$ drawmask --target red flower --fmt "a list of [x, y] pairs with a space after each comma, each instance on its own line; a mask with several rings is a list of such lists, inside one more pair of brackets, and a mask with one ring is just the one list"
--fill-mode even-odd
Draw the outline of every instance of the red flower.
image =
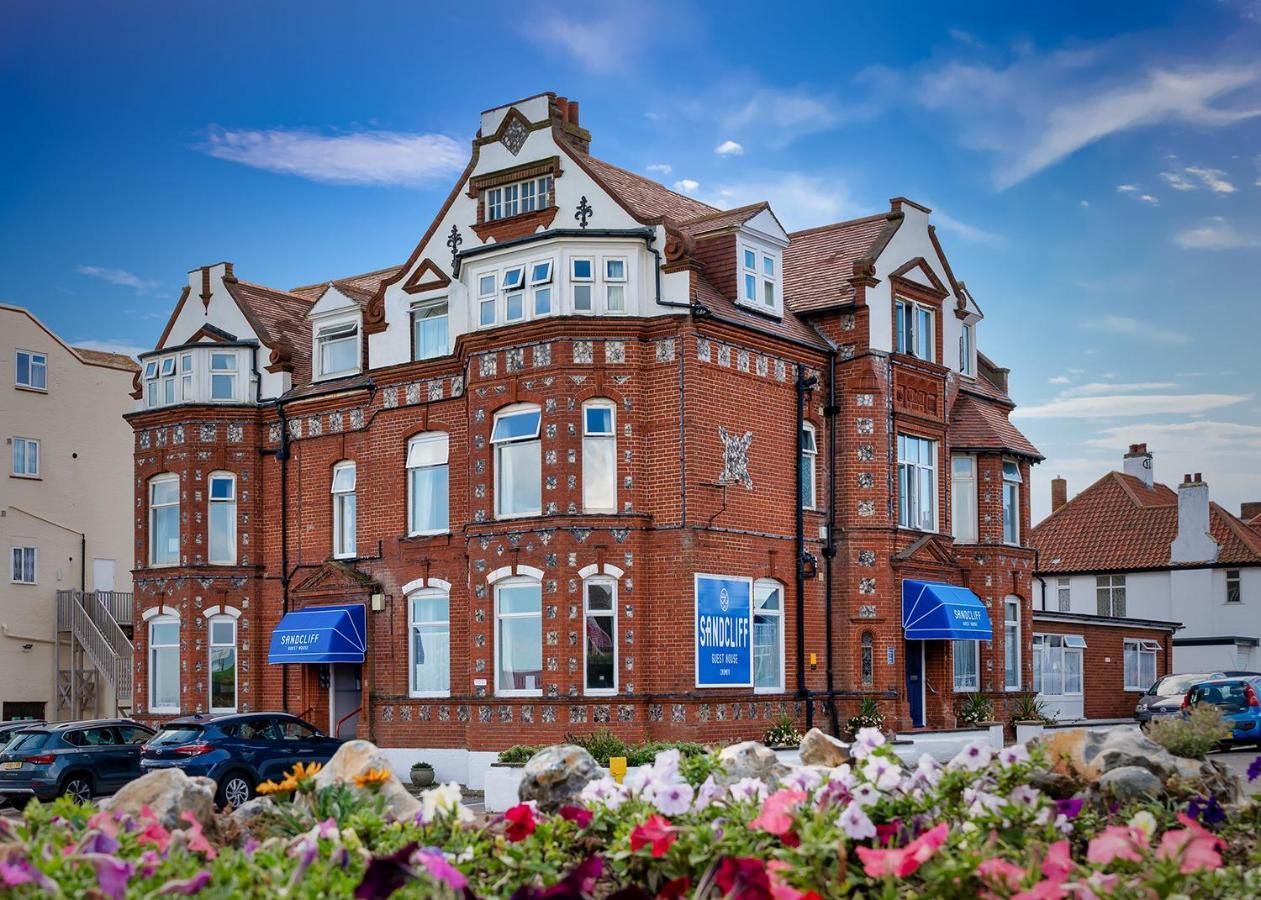
[[656, 896], [656, 900], [682, 900], [687, 894], [691, 886], [690, 878], [687, 876], [681, 876], [665, 883], [658, 892]]
[[876, 839], [877, 846], [882, 847], [888, 847], [893, 846], [896, 837], [901, 827], [901, 820], [896, 820], [892, 822], [877, 824], [875, 826], [877, 838]]
[[584, 829], [589, 826], [593, 818], [593, 811], [579, 806], [565, 806], [560, 808], [558, 812], [561, 817], [568, 821], [574, 822], [580, 829]]
[[882, 877], [892, 875], [899, 877], [905, 877], [913, 873], [925, 862], [932, 857], [945, 841], [949, 831], [948, 824], [942, 823], [918, 837], [903, 848], [882, 850], [859, 846], [856, 851], [863, 862], [866, 874], [872, 877]]
[[762, 860], [754, 858], [736, 858], [728, 857], [723, 859], [715, 875], [715, 883], [725, 896], [742, 898], [742, 900], [773, 900], [772, 888], [765, 864]]
[[504, 813], [504, 818], [507, 823], [506, 834], [509, 841], [518, 842], [530, 836], [535, 830], [536, 824], [532, 807], [528, 804], [523, 803], [512, 807]]
[[636, 852], [647, 845], [651, 845], [651, 855], [655, 858], [663, 857], [677, 838], [676, 831], [665, 818], [658, 814], [654, 814], [643, 823], [635, 827], [630, 834], [630, 847], [632, 852]]

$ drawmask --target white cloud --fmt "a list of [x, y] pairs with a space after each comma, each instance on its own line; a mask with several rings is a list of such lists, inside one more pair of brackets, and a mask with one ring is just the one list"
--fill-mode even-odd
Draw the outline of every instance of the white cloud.
[[1094, 438], [1084, 441], [1089, 445], [1108, 448], [1125, 447], [1132, 443], [1146, 442], [1155, 454], [1161, 451], [1171, 453], [1191, 452], [1199, 454], [1221, 452], [1255, 453], [1261, 450], [1261, 426], [1219, 421], [1197, 421], [1180, 423], [1137, 423], [1115, 426], [1103, 430]]
[[1251, 399], [1253, 395], [1207, 394], [1121, 394], [1059, 398], [1043, 404], [1018, 407], [1012, 415], [1029, 418], [1101, 419], [1153, 415], [1184, 415], [1204, 413], [1210, 410], [1242, 403]]
[[735, 141], [729, 139], [724, 141], [715, 148], [714, 153], [720, 156], [738, 156], [743, 155], [744, 149], [742, 145]]
[[1261, 246], [1261, 235], [1237, 230], [1222, 218], [1215, 218], [1207, 224], [1179, 232], [1173, 238], [1174, 243], [1184, 249], [1195, 250], [1209, 250], [1216, 251], [1249, 248]]
[[697, 181], [685, 178], [674, 182], [673, 189], [681, 193], [690, 194], [695, 192], [699, 189], [700, 185]]
[[1091, 203], [1087, 200], [1084, 199], [1080, 201], [1080, 205], [1084, 208], [1089, 207]]
[[716, 97], [699, 101], [693, 106], [698, 115], [717, 118], [720, 127], [727, 132], [753, 134], [775, 147], [782, 147], [803, 136], [832, 130], [843, 124], [871, 116], [876, 110], [875, 105], [855, 102], [844, 105], [834, 94], [816, 93], [804, 87], [783, 89], [744, 84], [725, 83]]
[[1116, 186], [1116, 191], [1120, 193], [1133, 193], [1138, 191], [1137, 186], [1132, 184], [1121, 184]]
[[954, 40], [971, 48], [980, 48], [984, 46], [983, 42], [970, 32], [960, 28], [952, 27], [947, 30], [947, 34]]
[[138, 346], [126, 339], [113, 339], [101, 340], [90, 339], [84, 340], [71, 341], [71, 346], [81, 348], [125, 355], [134, 358], [140, 354], [154, 348]]
[[580, 66], [593, 74], [602, 75], [630, 68], [635, 60], [635, 53], [661, 34], [655, 26], [661, 14], [654, 4], [610, 4], [605, 15], [584, 20], [572, 9], [555, 12], [543, 19], [527, 17], [521, 31], [529, 40], [572, 58]]
[[1180, 173], [1171, 171], [1167, 172], [1162, 172], [1160, 176], [1172, 189], [1184, 192], [1196, 190], [1197, 186], [1192, 182], [1188, 180]]
[[467, 162], [468, 150], [446, 135], [372, 131], [327, 135], [305, 130], [230, 130], [215, 127], [210, 129], [207, 141], [199, 148], [214, 157], [277, 173], [294, 175], [320, 182], [335, 184], [419, 186], [459, 171]]
[[1146, 382], [1118, 383], [1110, 381], [1093, 382], [1075, 386], [1062, 392], [1059, 396], [1063, 398], [1078, 396], [1091, 396], [1144, 391], [1171, 390], [1179, 388], [1180, 384], [1169, 382]]
[[1196, 166], [1188, 166], [1181, 171], [1198, 179], [1199, 184], [1187, 178], [1182, 173], [1174, 171], [1161, 172], [1161, 176], [1173, 189], [1184, 192], [1198, 190], [1201, 186], [1212, 192], [1225, 194], [1237, 192], [1235, 185], [1227, 179], [1227, 173], [1220, 169]]
[[672, 166], [668, 164], [658, 163], [656, 164], [649, 164], [646, 168], [647, 171], [663, 175], [668, 175], [672, 173]]
[[77, 273], [96, 278], [118, 286], [129, 287], [137, 293], [146, 293], [162, 287], [162, 283], [155, 280], [145, 279], [125, 270], [94, 266], [78, 265], [74, 268]]
[[1061, 385], [1070, 383], [1070, 378], [1064, 375], [1059, 375], [1048, 379], [1048, 383], [1052, 384]]
[[1159, 205], [1159, 201], [1157, 197], [1149, 194], [1141, 194], [1138, 199], [1151, 205]]
[[847, 185], [841, 179], [831, 176], [808, 175], [796, 172], [772, 172], [759, 175], [749, 175], [737, 182], [720, 185], [699, 198], [716, 206], [732, 208], [766, 200], [777, 217], [789, 231], [830, 223], [863, 214], [864, 210], [852, 201]]
[[1083, 324], [1089, 329], [1128, 336], [1152, 341], [1157, 343], [1182, 344], [1190, 342], [1190, 337], [1184, 333], [1162, 328], [1154, 324], [1130, 317], [1117, 315], [1107, 315], [1100, 318], [1088, 320]]

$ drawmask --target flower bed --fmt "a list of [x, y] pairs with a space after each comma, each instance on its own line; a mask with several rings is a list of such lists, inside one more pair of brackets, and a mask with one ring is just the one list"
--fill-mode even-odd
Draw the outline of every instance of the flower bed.
[[979, 741], [944, 766], [927, 757], [906, 769], [876, 731], [862, 731], [853, 748], [854, 761], [834, 769], [794, 768], [771, 785], [724, 774], [713, 756], [680, 759], [678, 751], [665, 751], [621, 785], [604, 777], [552, 812], [519, 803], [501, 816], [476, 817], [460, 804], [458, 786], [445, 785], [423, 793], [419, 812], [397, 822], [386, 811], [384, 787], [393, 775], [371, 771], [317, 790], [313, 770], [304, 770], [268, 788], [271, 799], [206, 823], [185, 812], [179, 829], [164, 827], [148, 807], [133, 815], [98, 812], [66, 800], [29, 806], [22, 820], [0, 820], [0, 881], [9, 896], [149, 896], [428, 897], [604, 898], [745, 897], [795, 900], [849, 896], [922, 897], [1251, 897], [1261, 895], [1261, 864], [1256, 835], [1261, 829], [1261, 806], [1250, 801], [1225, 810], [1214, 799], [1120, 804], [1105, 798], [1057, 798], [1031, 785], [1045, 782], [1043, 761], [1019, 746], [996, 752]]

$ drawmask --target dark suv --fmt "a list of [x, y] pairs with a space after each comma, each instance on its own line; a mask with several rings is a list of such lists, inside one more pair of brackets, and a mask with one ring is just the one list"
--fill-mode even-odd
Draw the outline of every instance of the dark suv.
[[85, 803], [96, 795], [112, 793], [141, 774], [139, 765], [141, 746], [154, 732], [150, 729], [126, 718], [34, 725], [16, 732], [0, 754], [0, 795], [17, 807], [33, 796], [46, 800], [65, 794]]
[[178, 766], [189, 775], [210, 777], [218, 783], [217, 800], [220, 806], [238, 807], [252, 797], [255, 789], [262, 780], [280, 781], [295, 763], [326, 762], [343, 742], [324, 735], [312, 726], [293, 715], [282, 713], [252, 713], [248, 714], [197, 715], [170, 721], [144, 746], [140, 765], [143, 771]]

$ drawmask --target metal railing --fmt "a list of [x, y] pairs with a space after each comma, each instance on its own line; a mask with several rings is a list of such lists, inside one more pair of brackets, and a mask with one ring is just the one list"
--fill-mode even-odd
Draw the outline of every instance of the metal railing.
[[84, 595], [77, 591], [57, 591], [57, 618], [59, 630], [70, 632], [77, 643], [81, 645], [94, 666], [103, 674], [115, 691], [119, 705], [130, 706], [133, 692], [133, 645], [111, 614], [109, 606], [98, 599], [101, 593]]
[[[58, 595], [64, 594], [81, 596], [88, 606], [98, 605], [103, 607], [113, 621], [120, 626], [129, 627], [134, 623], [134, 594], [130, 592], [98, 591], [83, 594], [75, 589], [68, 591], [59, 591]], [[63, 617], [63, 606], [58, 604], [58, 630], [63, 631], [70, 631], [69, 606], [64, 607], [65, 616]]]

